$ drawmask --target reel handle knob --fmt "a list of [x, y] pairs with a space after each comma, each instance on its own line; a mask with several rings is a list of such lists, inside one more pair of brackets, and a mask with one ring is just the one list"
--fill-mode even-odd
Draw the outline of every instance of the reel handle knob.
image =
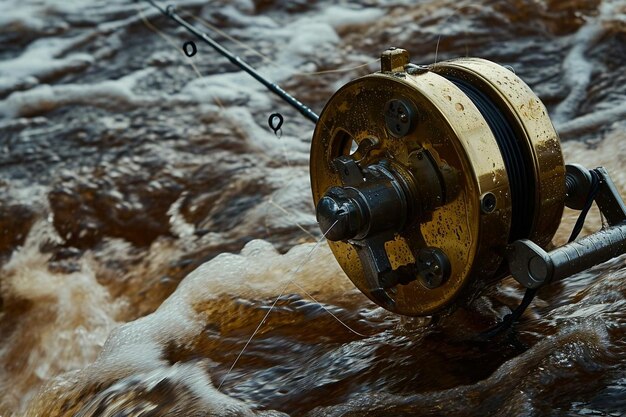
[[340, 187], [333, 187], [321, 198], [316, 207], [317, 219], [322, 232], [326, 233], [326, 238], [331, 241], [341, 241], [354, 238], [358, 233], [361, 228], [361, 223], [362, 216], [361, 211], [356, 203], [348, 197], [344, 190]]

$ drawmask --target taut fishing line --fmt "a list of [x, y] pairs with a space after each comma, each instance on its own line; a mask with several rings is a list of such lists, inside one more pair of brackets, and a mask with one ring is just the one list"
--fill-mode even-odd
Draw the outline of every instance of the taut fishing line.
[[315, 244], [303, 260], [294, 271], [291, 278], [288, 281], [282, 288], [280, 292], [264, 316], [247, 341], [244, 346], [235, 359], [233, 363], [222, 380], [217, 389], [220, 390], [223, 385], [241, 357], [254, 337], [259, 331], [280, 299], [284, 294], [289, 285], [293, 283], [299, 288], [324, 310], [327, 312], [343, 326], [356, 335], [363, 337], [368, 337], [353, 329], [345, 323], [323, 305], [314, 298], [301, 286], [294, 281], [301, 268], [309, 261], [314, 252], [324, 240], [326, 236], [336, 224], [336, 223], [329, 228]]
[[[461, 10], [468, 9], [475, 9], [481, 11], [485, 10], [484, 9], [483, 5], [476, 3], [471, 3], [473, 4], [459, 6], [453, 9], [449, 16], [447, 16], [441, 24], [444, 25], [452, 18], [458, 15]], [[433, 65], [436, 65], [438, 61], [438, 55], [442, 34], [440, 33], [437, 39], [435, 52], [434, 63]], [[470, 55], [469, 54], [467, 43], [465, 44], [466, 52], [466, 56]], [[467, 33], [464, 29], [465, 37], [467, 37]]]
[[[268, 200], [268, 204], [272, 205], [284, 213], [288, 216], [294, 218], [295, 216], [294, 214], [286, 209], [282, 206], [277, 203], [271, 198]], [[300, 224], [294, 220], [294, 224], [301, 230], [315, 240], [318, 238], [311, 233], [311, 232], [306, 229]]]

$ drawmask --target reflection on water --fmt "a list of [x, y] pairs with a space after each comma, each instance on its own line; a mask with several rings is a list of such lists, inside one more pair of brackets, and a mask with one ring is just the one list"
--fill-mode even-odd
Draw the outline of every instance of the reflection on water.
[[[484, 344], [471, 337], [496, 322], [521, 300], [522, 292], [510, 279], [445, 320], [409, 319], [392, 315], [368, 302], [341, 272], [326, 244], [314, 245], [320, 237], [311, 203], [308, 176], [308, 148], [313, 126], [200, 44], [193, 60], [202, 79], [164, 35], [180, 46], [189, 38], [149, 8], [120, 0], [106, 2], [9, 1], [0, 20], [0, 232], [1, 345], [0, 414], [41, 416], [198, 415], [386, 416], [391, 415], [622, 415], [626, 409], [626, 270], [623, 257], [543, 289], [512, 337]], [[352, 78], [375, 71], [380, 51], [392, 45], [408, 48], [415, 62], [424, 63], [470, 54], [510, 65], [545, 101], [561, 134], [566, 161], [607, 166], [622, 194], [626, 195], [624, 114], [626, 89], [626, 1], [605, 1], [415, 2], [396, 0], [345, 2], [222, 1], [206, 2], [178, 1], [179, 8], [222, 28], [268, 58], [228, 43], [282, 86], [319, 112], [334, 90]], [[280, 140], [266, 128], [267, 116], [277, 110], [286, 116]], [[577, 214], [567, 210], [555, 243], [564, 242]], [[230, 373], [229, 369], [279, 294], [277, 303]], [[306, 74], [331, 68], [362, 66], [348, 73]], [[602, 220], [594, 213], [585, 232], [597, 230]], [[348, 330], [325, 310], [331, 312], [357, 333]]]

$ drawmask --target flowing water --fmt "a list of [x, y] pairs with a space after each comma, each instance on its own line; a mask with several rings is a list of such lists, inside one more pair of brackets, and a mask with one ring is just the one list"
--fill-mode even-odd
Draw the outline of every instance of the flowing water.
[[[626, 258], [621, 257], [542, 290], [510, 337], [482, 343], [472, 337], [495, 323], [522, 299], [523, 291], [509, 278], [467, 307], [438, 322], [398, 317], [373, 305], [353, 287], [334, 259], [316, 226], [308, 177], [308, 152], [313, 126], [201, 43], [191, 60], [180, 49], [190, 36], [143, 3], [118, 0], [3, 0], [0, 23], [0, 415], [57, 416], [277, 416], [441, 416], [626, 415]], [[246, 45], [218, 37], [318, 113], [334, 90], [349, 80], [376, 70], [379, 53], [391, 45], [410, 50], [414, 62], [425, 63], [466, 55], [479, 56], [510, 65], [544, 100], [560, 133], [566, 161], [607, 167], [621, 192], [626, 197], [626, 71], [626, 2], [603, 0], [523, 0], [478, 2], [435, 0], [284, 1], [280, 0], [178, 1], [180, 11], [197, 25], [216, 26]], [[267, 129], [267, 116], [278, 110], [286, 117], [280, 139]], [[555, 243], [563, 243], [575, 223], [576, 213], [567, 210]], [[274, 308], [229, 373], [237, 357], [279, 294]], [[589, 217], [586, 234], [601, 227], [597, 212]], [[359, 67], [347, 72], [312, 73], [345, 67]]]

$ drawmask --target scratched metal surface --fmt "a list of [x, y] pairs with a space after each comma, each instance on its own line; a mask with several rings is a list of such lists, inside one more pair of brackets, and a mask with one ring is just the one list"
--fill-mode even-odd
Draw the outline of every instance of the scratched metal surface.
[[[64, 416], [137, 415], [281, 415], [340, 416], [436, 415], [463, 416], [624, 415], [626, 411], [626, 268], [623, 257], [542, 290], [511, 338], [492, 343], [472, 342], [472, 335], [493, 324], [521, 299], [522, 291], [508, 279], [474, 304], [437, 324], [394, 316], [376, 308], [354, 289], [319, 238], [309, 190], [308, 148], [313, 126], [200, 43], [191, 65], [180, 49], [190, 37], [143, 4], [120, 1], [7, 1], [0, 21], [0, 415]], [[340, 84], [375, 70], [380, 51], [392, 45], [407, 48], [417, 64], [472, 54], [509, 65], [543, 98], [562, 137], [566, 161], [607, 166], [621, 192], [626, 195], [624, 116], [626, 112], [626, 2], [603, 0], [481, 2], [364, 0], [355, 2], [245, 1], [179, 1], [179, 10], [201, 18], [249, 45], [256, 53], [226, 39], [225, 43], [318, 112]], [[226, 379], [227, 372], [277, 296], [281, 299]], [[286, 117], [280, 139], [267, 129], [267, 116], [278, 110]], [[563, 243], [577, 216], [568, 210], [555, 242]], [[584, 232], [596, 230], [602, 222], [595, 214]], [[352, 71], [312, 74], [320, 71], [360, 66]], [[331, 311], [357, 334], [337, 322], [324, 308]]]

